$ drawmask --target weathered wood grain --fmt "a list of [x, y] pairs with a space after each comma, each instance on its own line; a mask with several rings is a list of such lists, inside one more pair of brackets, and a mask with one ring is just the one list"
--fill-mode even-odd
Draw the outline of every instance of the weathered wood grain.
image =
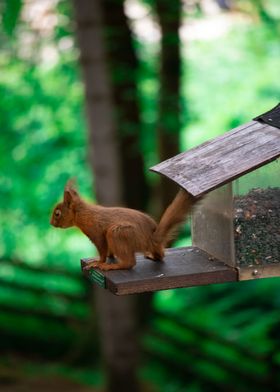
[[210, 191], [239, 177], [267, 163], [276, 159], [280, 156], [280, 129], [255, 121], [251, 121], [224, 134], [165, 161], [149, 169], [164, 175], [177, 183], [195, 197], [199, 197]]
[[[137, 265], [131, 270], [127, 270], [103, 271], [96, 269], [94, 275], [85, 269], [84, 272], [93, 283], [103, 284], [102, 277], [104, 277], [105, 283], [105, 287], [115, 294], [119, 295], [130, 294], [184, 287], [237, 281], [237, 271], [221, 262], [211, 257], [205, 252], [195, 247], [186, 247], [184, 248], [170, 249], [166, 250], [166, 254], [164, 262], [155, 262], [145, 259], [142, 255], [137, 256]], [[82, 268], [91, 260], [87, 259], [82, 261]], [[100, 275], [96, 281], [96, 273]]]

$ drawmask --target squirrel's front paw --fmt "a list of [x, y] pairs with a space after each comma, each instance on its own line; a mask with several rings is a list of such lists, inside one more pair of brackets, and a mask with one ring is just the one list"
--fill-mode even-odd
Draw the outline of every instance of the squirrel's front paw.
[[100, 270], [109, 271], [107, 270], [119, 269], [118, 266], [118, 264], [116, 263], [101, 263], [103, 264], [99, 264], [98, 267]]
[[109, 270], [110, 268], [110, 264], [104, 263], [103, 264], [99, 264], [98, 267], [100, 270]]
[[88, 270], [92, 268], [96, 268], [97, 266], [99, 269], [101, 264], [103, 264], [99, 261], [101, 260], [97, 260], [87, 263], [87, 265], [82, 269], [87, 270]]

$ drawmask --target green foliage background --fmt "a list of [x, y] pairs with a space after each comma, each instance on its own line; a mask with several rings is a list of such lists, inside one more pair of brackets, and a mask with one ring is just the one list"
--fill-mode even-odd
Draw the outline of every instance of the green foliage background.
[[[70, 16], [66, 14], [67, 20], [57, 27], [51, 39], [51, 43], [57, 51], [59, 58], [54, 64], [44, 64], [37, 56], [36, 47], [27, 58], [20, 53], [22, 44], [20, 40], [21, 34], [26, 34], [27, 26], [21, 22], [10, 37], [4, 36], [3, 43], [11, 42], [11, 47], [5, 45], [0, 54], [1, 71], [0, 78], [0, 92], [1, 96], [0, 119], [2, 132], [1, 139], [1, 166], [0, 189], [1, 203], [0, 228], [1, 232], [0, 253], [2, 257], [17, 258], [31, 264], [44, 265], [60, 265], [67, 269], [77, 266], [81, 249], [85, 252], [89, 251], [88, 242], [73, 232], [55, 234], [50, 228], [49, 221], [52, 208], [62, 195], [64, 184], [71, 177], [78, 177], [81, 192], [90, 195], [92, 182], [87, 164], [86, 151], [87, 136], [83, 108], [83, 89], [78, 71], [76, 50], [70, 50], [65, 53], [59, 49], [59, 43], [70, 34], [68, 25]], [[39, 50], [50, 43], [41, 39], [35, 43]], [[72, 253], [72, 259], [67, 256], [68, 252]]]

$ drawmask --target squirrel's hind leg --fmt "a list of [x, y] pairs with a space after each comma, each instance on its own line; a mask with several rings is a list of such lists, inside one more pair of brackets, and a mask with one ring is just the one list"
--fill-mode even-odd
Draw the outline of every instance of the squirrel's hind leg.
[[136, 264], [134, 244], [134, 239], [137, 234], [133, 225], [126, 224], [124, 225], [114, 225], [108, 229], [106, 236], [107, 241], [110, 252], [117, 259], [117, 263], [109, 264], [103, 264], [98, 267], [103, 270], [130, 269]]
[[148, 259], [152, 260], [156, 262], [162, 262], [164, 257], [164, 251], [162, 250], [163, 251], [159, 250], [161, 251], [146, 252], [144, 253], [144, 257]]
[[163, 245], [159, 243], [152, 240], [151, 241], [149, 245], [149, 249], [148, 250], [144, 252], [144, 257], [148, 259], [150, 259], [154, 261], [159, 261], [159, 262], [163, 261], [164, 255], [164, 249]]

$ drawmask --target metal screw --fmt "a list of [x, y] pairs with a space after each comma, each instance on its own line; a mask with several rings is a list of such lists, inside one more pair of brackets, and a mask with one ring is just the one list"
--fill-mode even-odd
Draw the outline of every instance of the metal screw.
[[257, 276], [259, 272], [257, 271], [259, 270], [255, 269], [252, 271], [252, 275], [255, 276]]

